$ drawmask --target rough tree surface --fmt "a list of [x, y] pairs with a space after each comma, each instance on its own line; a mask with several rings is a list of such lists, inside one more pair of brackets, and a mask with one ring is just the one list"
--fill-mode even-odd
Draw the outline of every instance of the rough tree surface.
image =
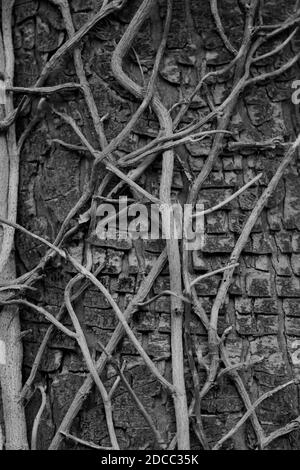
[[[226, 328], [232, 326], [224, 341], [231, 364], [249, 363], [238, 372], [253, 403], [265, 393], [291, 380], [295, 382], [266, 399], [256, 408], [256, 415], [266, 436], [296, 419], [300, 413], [298, 378], [300, 374], [300, 363], [297, 354], [300, 343], [300, 208], [299, 162], [296, 155], [259, 217], [244, 249], [219, 316], [218, 331], [220, 337]], [[279, 76], [245, 87], [233, 109], [227, 129], [234, 134], [224, 137], [222, 147], [210, 173], [201, 186], [197, 199], [207, 209], [224, 200], [262, 172], [262, 177], [236, 199], [205, 218], [206, 235], [203, 250], [191, 252], [192, 277], [226, 266], [246, 220], [284, 157], [287, 143], [295, 141], [300, 129], [299, 107], [292, 103], [292, 82], [300, 77], [299, 66], [295, 65]], [[65, 218], [82, 194], [91, 162], [88, 152], [67, 149], [52, 139], [59, 139], [75, 145], [83, 145], [72, 129], [53, 109], [70, 115], [93, 147], [101, 149], [82, 93], [78, 90], [64, 90], [49, 96], [41, 118], [26, 140], [21, 155], [18, 220], [19, 224], [50, 241], [54, 241]], [[157, 78], [157, 89], [164, 106], [168, 109], [190, 96], [205, 70], [212, 71], [227, 64], [235, 57], [226, 47], [216, 27], [209, 0], [174, 0], [172, 19], [166, 47]], [[122, 130], [140, 104], [140, 100], [119, 84], [111, 72], [111, 56], [140, 4], [141, 0], [129, 0], [121, 10], [102, 19], [80, 43], [85, 72], [101, 118], [107, 115], [103, 125], [108, 143]], [[54, 329], [43, 357], [34, 383], [46, 385], [47, 401], [39, 426], [37, 448], [47, 449], [75, 396], [89, 372], [75, 340]], [[55, 2], [15, 0], [13, 25], [16, 62], [15, 86], [33, 87], [44, 65], [68, 37], [61, 13]], [[147, 274], [164, 247], [163, 241], [144, 241], [139, 249], [127, 240], [102, 242], [91, 234], [93, 269], [105, 262], [99, 277], [123, 312], [137, 291], [143, 277], [142, 264]], [[127, 360], [126, 378], [150, 415], [166, 443], [170, 444], [176, 431], [173, 399], [151, 373], [126, 335], [117, 347], [113, 356], [121, 362]], [[135, 312], [130, 323], [137, 338], [167, 380], [172, 383], [170, 335], [170, 296], [166, 295]], [[217, 379], [201, 402], [203, 428], [208, 446], [213, 447], [247, 411], [233, 378], [226, 373]], [[123, 62], [125, 72], [146, 91], [166, 19], [166, 0], [157, 0]], [[102, 351], [96, 341], [106, 345], [118, 323], [110, 304], [95, 286], [90, 286], [74, 306], [93, 355], [98, 359]], [[113, 399], [113, 421], [121, 449], [157, 448], [152, 432], [122, 382], [116, 390]], [[185, 142], [175, 148], [175, 167], [172, 188], [175, 199], [184, 204], [192, 181], [201, 171], [210, 153], [215, 137]], [[40, 280], [35, 283], [36, 292], [26, 292], [26, 299], [56, 315], [64, 299], [64, 289], [77, 270], [58, 256], [48, 263]], [[101, 446], [110, 446], [102, 399], [94, 386], [68, 431], [73, 435]], [[230, 72], [211, 78], [193, 100], [178, 129], [198, 121], [223, 102], [233, 88], [234, 74]], [[28, 377], [36, 354], [49, 323], [30, 308], [21, 307], [21, 323], [24, 334], [23, 381]], [[149, 107], [136, 124], [130, 136], [121, 142], [113, 156], [119, 158], [150, 142], [157, 134], [159, 128], [156, 113]], [[225, 32], [235, 49], [239, 49], [242, 40], [247, 7], [243, 1], [221, 0], [217, 4]], [[18, 231], [16, 238], [18, 274], [23, 274], [35, 267], [49, 248]], [[207, 379], [203, 364], [208, 362], [208, 333], [199, 318], [192, 311], [190, 328], [201, 388]], [[295, 0], [265, 0], [260, 16], [264, 24], [282, 24], [294, 14]], [[292, 40], [282, 51], [255, 64], [252, 76], [278, 69], [299, 51], [300, 37], [297, 31]], [[78, 81], [72, 51], [62, 58], [43, 86], [51, 86]], [[195, 284], [199, 303], [209, 317], [222, 277], [221, 273]], [[222, 447], [229, 449], [254, 449], [258, 446], [252, 420], [248, 419]], [[77, 30], [98, 11], [102, 2], [95, 0], [69, 0], [74, 26]], [[159, 198], [162, 152], [136, 182], [149, 192]], [[83, 265], [88, 224], [84, 223], [64, 242], [72, 256]], [[300, 433], [296, 430], [272, 441], [269, 447], [275, 449], [300, 449]], [[29, 437], [41, 402], [41, 396], [36, 389], [25, 406]], [[37, 112], [39, 98], [34, 98], [17, 120], [17, 133], [19, 137]], [[171, 287], [167, 263], [151, 288], [149, 298]], [[193, 381], [187, 354], [185, 349], [185, 378], [189, 405], [194, 395]], [[108, 390], [113, 384], [117, 375], [113, 365], [108, 364], [100, 376]], [[289, 29], [275, 41], [261, 47], [259, 54], [272, 50], [294, 30]], [[82, 449], [86, 447], [64, 438], [59, 448]], [[196, 435], [191, 419], [191, 448], [203, 448]], [[216, 124], [213, 120], [197, 131], [216, 129]], [[273, 144], [254, 147], [253, 143], [273, 140]], [[125, 186], [120, 193], [133, 197], [130, 188]], [[109, 183], [109, 189], [119, 182], [115, 175]], [[66, 312], [63, 323], [70, 328], [71, 323]], [[102, 180], [108, 172], [103, 165], [100, 171]], [[86, 203], [78, 213], [83, 214], [90, 206]], [[179, 107], [172, 109], [172, 117], [176, 116]], [[76, 214], [70, 226], [79, 220]]]

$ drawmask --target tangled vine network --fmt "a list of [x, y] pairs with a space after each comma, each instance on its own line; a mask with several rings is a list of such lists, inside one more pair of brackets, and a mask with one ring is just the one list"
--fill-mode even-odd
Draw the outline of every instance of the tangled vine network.
[[[132, 79], [125, 70], [124, 61], [141, 29], [150, 16], [156, 0], [143, 0], [112, 53], [111, 70], [120, 87], [135, 98], [139, 105], [122, 130], [111, 141], [107, 140], [105, 129], [106, 116], [101, 116], [87, 77], [82, 54], [81, 41], [106, 18], [126, 8], [126, 0], [103, 0], [100, 10], [76, 31], [68, 0], [50, 0], [63, 19], [67, 39], [45, 63], [37, 81], [30, 88], [14, 86], [14, 53], [12, 37], [13, 0], [2, 0], [1, 66], [6, 90], [0, 125], [0, 221], [3, 227], [0, 257], [0, 303], [2, 307], [0, 322], [0, 337], [7, 347], [7, 363], [0, 373], [5, 428], [0, 443], [7, 448], [28, 449], [24, 407], [36, 390], [40, 391], [41, 403], [32, 428], [31, 449], [36, 449], [40, 422], [46, 402], [47, 389], [36, 382], [38, 370], [52, 332], [56, 329], [76, 341], [89, 371], [58, 428], [48, 449], [58, 449], [65, 439], [96, 449], [105, 448], [71, 434], [71, 426], [95, 384], [102, 399], [111, 449], [120, 449], [114, 423], [113, 409], [114, 393], [121, 382], [152, 432], [157, 448], [190, 450], [190, 429], [195, 434], [200, 449], [218, 449], [239, 430], [249, 418], [252, 424], [258, 449], [264, 449], [278, 437], [288, 434], [299, 427], [299, 418], [267, 435], [258, 418], [256, 409], [263, 401], [294, 383], [292, 380], [269, 391], [253, 402], [239, 372], [241, 368], [251, 367], [253, 363], [232, 364], [226, 346], [226, 339], [231, 329], [227, 328], [220, 335], [219, 317], [241, 255], [252, 231], [268, 200], [274, 193], [286, 169], [297, 155], [300, 137], [293, 142], [243, 142], [230, 129], [231, 120], [240, 98], [247, 89], [259, 83], [266, 83], [293, 68], [300, 59], [300, 53], [286, 54], [289, 58], [279, 67], [259, 75], [259, 62], [292, 48], [300, 23], [299, 1], [295, 1], [294, 12], [281, 24], [264, 24], [261, 13], [264, 1], [254, 0], [240, 3], [244, 24], [243, 38], [238, 47], [234, 46], [223, 25], [216, 0], [208, 0], [218, 34], [231, 58], [226, 65], [208, 68], [203, 62], [198, 83], [191, 95], [167, 109], [157, 90], [157, 80], [168, 39], [173, 10], [173, 0], [165, 0], [164, 25], [151, 74], [142, 85]], [[138, 290], [125, 309], [118, 304], [111, 293], [98, 278], [103, 266], [94, 266], [89, 236], [95, 229], [98, 202], [115, 200], [124, 188], [130, 189], [133, 203], [147, 202], [172, 205], [172, 186], [177, 146], [201, 140], [211, 141], [209, 153], [197, 177], [187, 174], [189, 185], [184, 202], [194, 207], [204, 184], [225, 147], [239, 148], [243, 146], [267, 148], [281, 144], [284, 148], [284, 156], [270, 181], [259, 197], [237, 240], [226, 267], [195, 278], [190, 252], [184, 248], [186, 241], [171, 237], [148, 273], [143, 275]], [[69, 127], [81, 144], [77, 145], [56, 139], [53, 143], [84, 157], [87, 177], [81, 197], [69, 212], [52, 242], [17, 224], [18, 183], [20, 154], [26, 140], [43, 117], [47, 111]], [[155, 379], [172, 398], [176, 421], [176, 434], [168, 443], [126, 377], [126, 363], [121, 364], [114, 357], [114, 352], [125, 334]], [[172, 380], [167, 380], [141, 343], [130, 325], [135, 312], [163, 295], [169, 295], [171, 310], [171, 346]], [[224, 373], [228, 375], [234, 383], [244, 405], [245, 413], [223, 437], [212, 445], [207, 439], [202, 414], [202, 401]], [[106, 298], [119, 323], [106, 345], [98, 344], [102, 351], [97, 361], [90, 348], [81, 323], [76, 314], [74, 304], [91, 284]], [[72, 266], [76, 274], [68, 283], [64, 292], [64, 301], [56, 315], [27, 299], [26, 293], [34, 288], [50, 261], [57, 257]], [[23, 386], [21, 376], [22, 358], [18, 309], [25, 306], [51, 323], [40, 345], [29, 376]], [[98, 143], [94, 146], [73, 118], [60, 109], [53, 96], [74, 90], [82, 94], [92, 120]], [[17, 277], [14, 255], [14, 237], [17, 230], [47, 246], [47, 252], [32, 271]], [[121, 144], [130, 136], [141, 117], [150, 108], [159, 125], [158, 133], [144, 145], [125, 155], [117, 152]], [[196, 284], [221, 272], [223, 276], [209, 316], [205, 311], [197, 295]], [[63, 58], [71, 53], [78, 81], [47, 87], [47, 80]], [[196, 356], [190, 324], [193, 315], [198, 318], [207, 332], [209, 353], [205, 361]], [[159, 196], [154, 196], [139, 184], [139, 179], [154, 161], [161, 161], [161, 174]], [[79, 263], [67, 250], [67, 242], [83, 225], [86, 231], [84, 264]], [[208, 89], [220, 76], [230, 76], [231, 86], [224, 101], [216, 106]], [[199, 94], [206, 100], [209, 112], [194, 122], [182, 124], [195, 96]], [[20, 114], [32, 104], [38, 102], [32, 120], [20, 137], [16, 139], [15, 124]], [[169, 268], [170, 290], [161, 292], [154, 298], [148, 297], [154, 283], [167, 263]], [[259, 174], [235, 193], [204, 212], [211, 213], [230, 203], [264, 176]], [[108, 364], [115, 369], [115, 382], [109, 391], [100, 378]], [[192, 380], [192, 391], [187, 395], [185, 374], [187, 366]], [[201, 383], [199, 369], [205, 370], [206, 380]], [[71, 324], [70, 328], [62, 321], [67, 313]], [[188, 172], [183, 163], [180, 171]], [[14, 107], [16, 93], [20, 98]]]

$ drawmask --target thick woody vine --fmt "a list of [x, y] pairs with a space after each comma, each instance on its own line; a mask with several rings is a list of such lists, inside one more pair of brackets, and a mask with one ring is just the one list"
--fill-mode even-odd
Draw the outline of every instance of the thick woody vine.
[[[5, 366], [0, 366], [0, 372], [5, 428], [0, 435], [0, 444], [8, 448], [28, 448], [24, 407], [34, 393], [41, 393], [41, 405], [34, 422], [30, 447], [36, 449], [40, 420], [45, 407], [47, 390], [36, 382], [36, 376], [49, 339], [55, 328], [77, 341], [89, 373], [73, 400], [50, 445], [49, 449], [58, 449], [65, 438], [94, 449], [102, 448], [69, 433], [71, 426], [94, 384], [102, 397], [111, 449], [119, 449], [113, 414], [113, 403], [115, 390], [122, 383], [151, 430], [157, 447], [163, 449], [190, 449], [190, 427], [199, 439], [199, 448], [210, 449], [202, 422], [202, 400], [224, 373], [231, 377], [244, 404], [245, 413], [237, 424], [212, 447], [217, 450], [250, 418], [259, 450], [267, 447], [273, 440], [298, 428], [300, 418], [268, 435], [264, 432], [255, 410], [264, 400], [293, 384], [292, 380], [263, 395], [253, 404], [239, 372], [242, 368], [251, 367], [253, 363], [231, 364], [226, 347], [228, 329], [218, 336], [218, 318], [242, 252], [257, 220], [288, 166], [297, 155], [300, 137], [287, 144], [280, 142], [241, 142], [229, 130], [231, 119], [240, 97], [247, 87], [276, 78], [294, 66], [300, 58], [299, 52], [278, 68], [258, 76], [255, 66], [265, 58], [275, 56], [292, 44], [300, 24], [300, 11], [296, 1], [294, 14], [281, 24], [264, 26], [261, 19], [262, 1], [254, 0], [241, 4], [244, 17], [244, 32], [240, 47], [236, 49], [227, 36], [219, 14], [217, 0], [210, 0], [211, 10], [219, 35], [232, 58], [227, 66], [208, 71], [203, 64], [201, 78], [190, 97], [167, 110], [161, 100], [156, 87], [158, 72], [165, 50], [172, 16], [173, 0], [165, 0], [166, 12], [164, 28], [149, 81], [143, 88], [128, 76], [123, 68], [123, 63], [139, 31], [151, 13], [155, 0], [143, 0], [112, 54], [111, 69], [114, 77], [122, 87], [140, 101], [139, 107], [119, 134], [108, 143], [105, 133], [105, 116], [100, 116], [86, 75], [81, 52], [81, 41], [95, 25], [114, 12], [126, 7], [126, 0], [104, 0], [99, 11], [76, 32], [68, 0], [50, 0], [60, 11], [68, 38], [44, 66], [39, 78], [31, 88], [14, 87], [12, 32], [13, 1], [2, 0], [2, 32], [0, 44], [1, 71], [5, 78], [6, 99], [1, 111], [0, 140], [0, 221], [3, 227], [0, 257], [0, 302], [2, 309], [0, 316], [0, 339], [6, 344], [8, 361]], [[123, 187], [128, 186], [136, 203], [148, 201], [160, 204], [171, 204], [171, 190], [175, 158], [174, 149], [180, 144], [206, 138], [212, 138], [210, 152], [200, 173], [190, 184], [186, 202], [195, 206], [199, 194], [215, 163], [226, 146], [234, 148], [245, 145], [250, 147], [269, 148], [279, 145], [284, 147], [284, 156], [269, 184], [258, 200], [237, 241], [227, 266], [195, 279], [188, 250], [174, 238], [167, 240], [165, 249], [157, 259], [149, 273], [143, 277], [137, 292], [124, 312], [97, 277], [105, 266], [93, 267], [91, 246], [87, 238], [85, 244], [85, 264], [81, 264], [68, 253], [67, 242], [85, 223], [87, 235], [94, 231], [98, 201], [115, 199]], [[72, 129], [82, 145], [73, 145], [57, 139], [52, 142], [86, 157], [86, 180], [83, 193], [64, 221], [55, 240], [51, 243], [17, 224], [18, 164], [22, 146], [48, 108]], [[172, 397], [176, 419], [176, 434], [170, 443], [166, 441], [126, 378], [126, 364], [119, 364], [112, 354], [125, 334], [129, 339], [152, 374]], [[171, 337], [172, 383], [167, 380], [142, 346], [130, 326], [131, 317], [140, 308], [151, 303], [162, 295], [169, 295], [171, 308]], [[74, 303], [92, 283], [103, 294], [112, 308], [119, 323], [106, 346], [99, 344], [102, 350], [100, 358], [95, 362], [74, 309]], [[71, 264], [77, 273], [66, 286], [63, 303], [55, 316], [40, 306], [26, 300], [26, 290], [33, 289], [50, 260], [57, 256]], [[21, 378], [22, 352], [18, 310], [22, 305], [48, 320], [50, 325], [41, 343], [26, 383], [22, 387]], [[215, 78], [229, 72], [233, 73], [232, 89], [223, 103], [216, 107], [207, 94], [210, 112], [197, 122], [181, 127], [181, 122], [196, 94], [206, 90]], [[98, 142], [96, 148], [92, 145], [74, 120], [52, 104], [52, 96], [67, 90], [76, 90], [83, 95], [93, 123]], [[48, 246], [47, 253], [32, 271], [16, 279], [13, 245], [16, 229]], [[150, 105], [157, 118], [160, 131], [151, 142], [124, 156], [117, 157], [118, 146], [133, 132], [136, 123]], [[198, 298], [195, 285], [220, 272], [224, 275], [209, 316], [204, 311]], [[78, 81], [47, 87], [47, 79], [62, 57], [72, 53]], [[194, 314], [198, 317], [207, 331], [209, 348], [209, 360], [204, 363], [196, 356], [189, 322]], [[155, 197], [139, 185], [138, 179], [155, 160], [160, 160], [162, 167], [159, 197]], [[30, 124], [16, 143], [14, 123], [23, 109], [38, 98], [38, 106]], [[169, 267], [170, 289], [149, 299], [151, 288], [167, 262]], [[206, 210], [201, 215], [213, 212], [226, 205], [259, 181], [262, 175], [258, 175], [229, 198]], [[115, 369], [115, 383], [108, 391], [100, 377], [109, 362]], [[188, 402], [184, 372], [184, 357], [187, 357], [193, 384], [193, 397]], [[23, 94], [17, 109], [13, 107], [13, 94]], [[72, 329], [61, 323], [66, 312], [71, 320]], [[204, 368], [207, 380], [201, 385], [198, 371]], [[110, 183], [116, 176], [119, 181], [112, 190]], [[270, 51], [259, 54], [262, 46]]]

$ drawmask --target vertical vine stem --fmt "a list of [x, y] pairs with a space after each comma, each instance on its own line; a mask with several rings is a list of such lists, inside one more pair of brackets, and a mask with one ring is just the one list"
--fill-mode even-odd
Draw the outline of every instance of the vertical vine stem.
[[[182, 296], [181, 267], [179, 247], [178, 242], [173, 235], [170, 240], [167, 240], [167, 251], [168, 255], [171, 289], [178, 297], [172, 296], [171, 301], [171, 333], [172, 367], [173, 384], [175, 388], [174, 401], [176, 420], [178, 449], [190, 449], [189, 428], [189, 421], [184, 376], [183, 345], [183, 303], [179, 296]], [[122, 65], [122, 60], [132, 43], [136, 33], [144, 22], [153, 7], [154, 1], [144, 0], [115, 50], [112, 59], [112, 69], [115, 76], [118, 80], [126, 89], [139, 98], [143, 98], [143, 94], [141, 88], [128, 77], [123, 70]], [[171, 187], [173, 175], [174, 161], [174, 154], [171, 149], [163, 153], [163, 164], [161, 181], [160, 186], [160, 198], [163, 203], [170, 207], [171, 205]], [[158, 118], [162, 134], [167, 137], [173, 133], [173, 124], [169, 113], [163, 105], [158, 96], [156, 94], [152, 100], [152, 106]], [[170, 21], [172, 12], [173, 0], [168, 0], [167, 4], [168, 10], [168, 14], [167, 21]]]
[[[17, 306], [5, 306], [2, 310], [0, 316], [0, 340], [4, 343], [6, 350], [6, 363], [0, 366], [0, 378], [5, 429], [5, 446], [7, 450], [28, 449], [25, 414], [24, 409], [19, 400], [19, 396], [22, 386], [22, 363], [23, 353], [20, 332], [19, 312]], [[19, 169], [19, 154], [16, 143], [15, 127], [12, 122], [6, 132], [0, 134], [0, 215], [15, 223], [17, 212]], [[9, 87], [13, 85], [14, 75], [14, 53], [12, 37], [12, 15], [14, 0], [2, 0], [2, 18], [0, 40], [0, 70], [5, 78], [5, 85]], [[14, 228], [6, 225], [3, 229], [0, 245], [0, 281], [6, 281], [15, 279], [16, 275], [14, 252]], [[13, 100], [11, 94], [5, 94], [4, 103], [0, 104], [1, 119], [13, 113]], [[0, 299], [4, 299], [6, 294], [1, 294]]]

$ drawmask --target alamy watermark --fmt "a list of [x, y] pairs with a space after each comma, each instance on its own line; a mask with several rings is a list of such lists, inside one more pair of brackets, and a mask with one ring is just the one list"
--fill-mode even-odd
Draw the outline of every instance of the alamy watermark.
[[157, 240], [161, 239], [168, 240], [174, 239], [183, 241], [184, 250], [198, 250], [203, 247], [204, 239], [204, 208], [203, 204], [196, 204], [195, 208], [192, 204], [182, 205], [178, 203], [166, 204], [149, 204], [135, 203], [128, 205], [128, 198], [125, 196], [119, 198], [118, 204], [106, 203], [99, 205], [96, 213], [97, 217], [96, 235], [101, 240], [119, 240], [130, 239]]

